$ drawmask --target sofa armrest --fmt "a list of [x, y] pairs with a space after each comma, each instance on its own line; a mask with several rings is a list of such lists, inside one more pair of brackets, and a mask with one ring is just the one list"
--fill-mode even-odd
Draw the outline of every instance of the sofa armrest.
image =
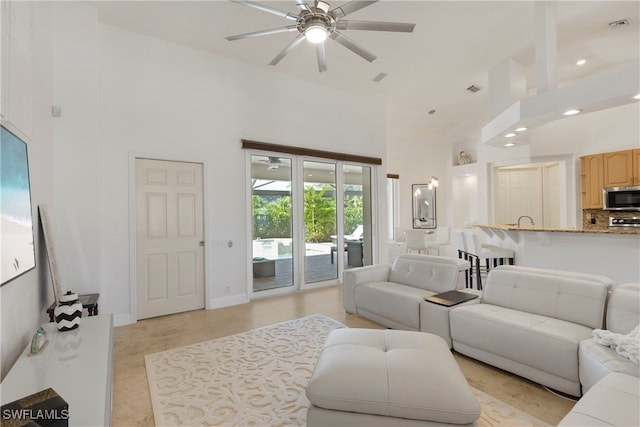
[[358, 285], [363, 283], [384, 281], [388, 280], [391, 264], [380, 264], [350, 269], [343, 272], [343, 302], [346, 313], [356, 314], [355, 295], [355, 291]]

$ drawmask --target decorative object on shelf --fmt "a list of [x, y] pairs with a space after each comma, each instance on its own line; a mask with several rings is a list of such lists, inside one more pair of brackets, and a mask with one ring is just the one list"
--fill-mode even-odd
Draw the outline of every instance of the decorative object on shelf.
[[82, 304], [79, 302], [77, 294], [67, 291], [68, 292], [60, 297], [60, 301], [54, 312], [58, 330], [63, 331], [73, 330], [79, 326], [83, 308]]
[[32, 338], [30, 351], [29, 355], [35, 355], [40, 353], [45, 347], [48, 343], [48, 339], [46, 337], [46, 331], [40, 326]]
[[463, 165], [472, 163], [472, 161], [468, 154], [467, 155], [464, 151], [460, 151], [458, 159], [458, 163], [459, 165]]

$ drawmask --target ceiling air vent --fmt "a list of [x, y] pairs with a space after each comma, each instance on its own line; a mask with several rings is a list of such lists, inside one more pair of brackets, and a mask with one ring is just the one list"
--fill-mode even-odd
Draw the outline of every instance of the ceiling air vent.
[[611, 22], [608, 23], [608, 24], [611, 29], [623, 27], [630, 25], [630, 21], [627, 19], [620, 19], [622, 20], [618, 20]]
[[388, 74], [384, 73], [381, 72], [372, 80], [377, 83], [384, 79], [387, 75]]
[[472, 93], [476, 93], [476, 92], [480, 91], [480, 88], [474, 85], [472, 85], [468, 87], [467, 86], [466, 90]]

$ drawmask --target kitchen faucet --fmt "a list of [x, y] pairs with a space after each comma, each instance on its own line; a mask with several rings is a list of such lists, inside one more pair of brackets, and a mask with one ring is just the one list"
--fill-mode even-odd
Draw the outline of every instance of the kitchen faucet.
[[534, 221], [532, 217], [527, 215], [523, 215], [519, 217], [517, 221], [517, 227], [520, 228], [520, 222], [522, 218], [527, 218], [530, 220], [532, 228], [535, 224]]

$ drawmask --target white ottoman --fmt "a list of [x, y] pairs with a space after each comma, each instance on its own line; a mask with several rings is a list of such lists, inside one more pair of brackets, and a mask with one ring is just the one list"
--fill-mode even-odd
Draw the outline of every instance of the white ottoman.
[[343, 425], [428, 425], [438, 423], [470, 425], [480, 416], [480, 406], [444, 340], [436, 335], [420, 332], [392, 330], [355, 329], [345, 328], [332, 331], [328, 337], [306, 391], [307, 396], [313, 406], [308, 410], [307, 426]]

